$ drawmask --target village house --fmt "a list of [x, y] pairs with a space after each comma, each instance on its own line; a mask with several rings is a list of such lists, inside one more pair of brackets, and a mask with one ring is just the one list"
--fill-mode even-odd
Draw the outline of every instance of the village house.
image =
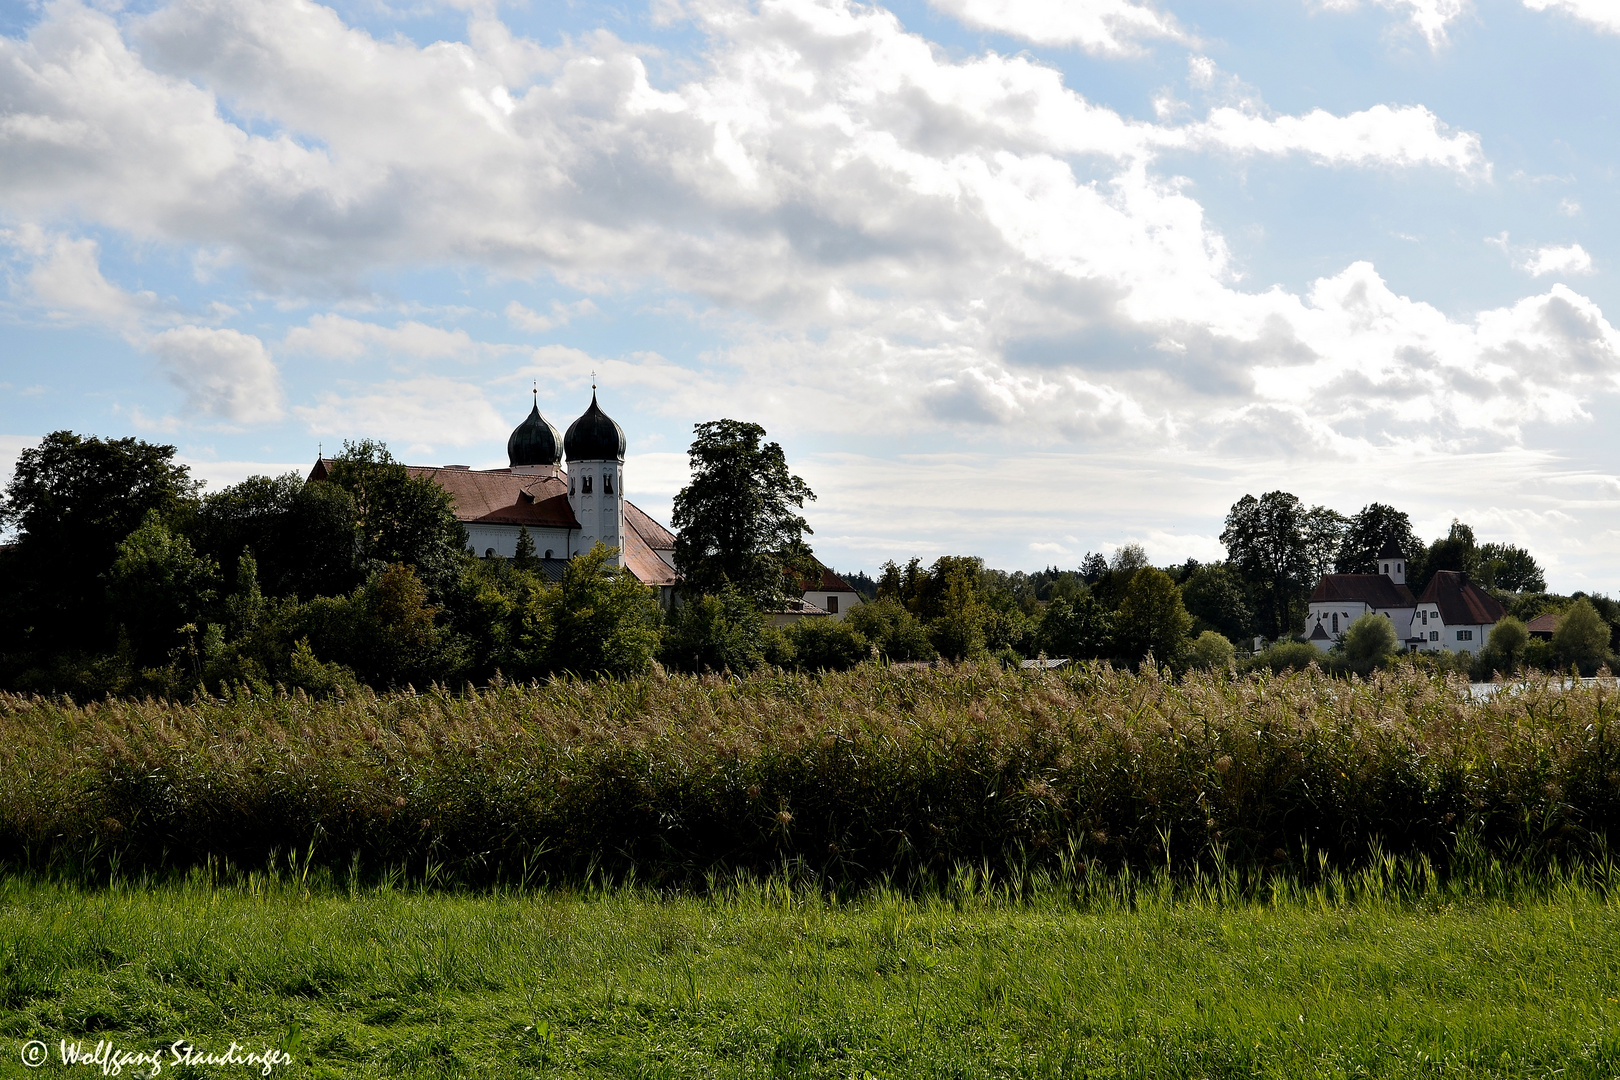
[[1505, 615], [1505, 609], [1494, 598], [1467, 580], [1467, 575], [1453, 570], [1435, 572], [1420, 597], [1415, 597], [1406, 583], [1406, 558], [1392, 541], [1378, 553], [1378, 574], [1324, 574], [1308, 597], [1307, 639], [1324, 653], [1333, 647], [1354, 620], [1369, 613], [1389, 618], [1397, 638], [1409, 652], [1449, 650], [1471, 654], [1484, 648], [1494, 625]]

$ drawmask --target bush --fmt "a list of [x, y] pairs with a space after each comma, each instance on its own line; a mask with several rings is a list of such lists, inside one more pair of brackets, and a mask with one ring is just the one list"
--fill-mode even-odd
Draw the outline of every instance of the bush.
[[1494, 673], [1513, 675], [1524, 661], [1527, 647], [1530, 640], [1525, 624], [1509, 614], [1503, 617], [1491, 630], [1485, 648], [1481, 654], [1482, 667], [1487, 669], [1483, 674], [1487, 678]]
[[793, 662], [797, 667], [810, 671], [833, 670], [846, 670], [869, 656], [870, 646], [864, 636], [847, 624], [827, 617], [809, 617], [799, 619], [785, 629], [784, 635], [792, 647]]
[[1364, 674], [1384, 665], [1398, 652], [1400, 647], [1391, 620], [1382, 614], [1366, 613], [1354, 620], [1346, 630], [1343, 643], [1343, 655], [1350, 670]]
[[662, 663], [673, 669], [697, 673], [706, 672], [750, 672], [767, 661], [767, 627], [763, 616], [747, 597], [727, 585], [718, 595], [697, 595], [682, 599], [670, 613], [661, 653]]
[[895, 662], [925, 661], [935, 659], [937, 655], [921, 622], [895, 598], [884, 597], [873, 601], [856, 605], [843, 620], [851, 629], [859, 633], [884, 657]]
[[1243, 666], [1244, 671], [1268, 670], [1277, 676], [1290, 671], [1305, 671], [1312, 665], [1323, 666], [1325, 655], [1313, 645], [1303, 641], [1289, 640], [1275, 643], [1246, 661]]
[[1574, 602], [1566, 611], [1552, 639], [1553, 652], [1560, 664], [1575, 666], [1583, 675], [1592, 675], [1609, 657], [1610, 628], [1588, 598], [1582, 597]]
[[1188, 663], [1190, 667], [1201, 670], [1226, 671], [1232, 667], [1235, 655], [1235, 647], [1226, 637], [1212, 630], [1206, 630], [1195, 639], [1187, 650]]

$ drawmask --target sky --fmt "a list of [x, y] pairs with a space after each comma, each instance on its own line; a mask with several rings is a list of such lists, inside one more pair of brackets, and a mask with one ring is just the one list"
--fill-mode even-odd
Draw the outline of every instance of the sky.
[[819, 496], [807, 511], [821, 559], [842, 570], [963, 552], [1009, 570], [1064, 566], [1135, 541], [1158, 563], [1222, 558], [1221, 521], [1236, 499], [1279, 489], [1348, 514], [1375, 500], [1403, 509], [1428, 539], [1463, 519], [1479, 538], [1528, 546], [1558, 591], [1620, 592], [1620, 276], [1620, 0], [893, 0], [665, 0], [577, 3], [542, 0], [139, 0], [128, 2], [0, 3], [0, 479], [23, 449], [54, 429], [165, 442], [211, 487], [307, 467], [348, 439], [380, 438], [406, 463], [504, 467], [506, 438], [532, 402], [561, 430], [586, 408], [594, 376], [602, 406], [627, 432], [627, 494], [666, 522], [695, 423], [726, 417], [760, 422]]

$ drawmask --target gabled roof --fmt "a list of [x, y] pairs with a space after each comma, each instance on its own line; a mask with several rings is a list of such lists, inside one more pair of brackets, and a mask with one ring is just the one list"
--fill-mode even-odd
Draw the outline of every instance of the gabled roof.
[[626, 523], [640, 534], [647, 546], [654, 550], [673, 550], [675, 546], [675, 539], [672, 533], [657, 521], [627, 500], [625, 506]]
[[1413, 595], [1408, 586], [1395, 584], [1390, 578], [1382, 574], [1334, 574], [1322, 576], [1309, 597], [1310, 603], [1355, 602], [1364, 603], [1376, 609], [1410, 608], [1415, 606]]
[[[679, 580], [676, 572], [656, 551], [661, 547], [667, 550], [673, 547], [673, 541], [668, 532], [627, 500], [625, 506], [625, 531], [623, 552], [623, 565], [642, 583], [650, 586], [673, 585]], [[649, 527], [653, 534], [650, 540], [647, 534]]]
[[1456, 571], [1439, 571], [1433, 576], [1418, 602], [1437, 605], [1443, 623], [1450, 625], [1481, 625], [1494, 624], [1505, 615], [1505, 610], [1499, 602], [1467, 580], [1466, 574]]
[[1556, 632], [1562, 620], [1560, 614], [1555, 612], [1545, 612], [1526, 622], [1526, 630], [1532, 634], [1544, 634], [1550, 636]]
[[856, 593], [857, 591], [845, 582], [829, 568], [822, 566], [820, 580], [805, 579], [800, 582], [802, 592], [819, 592]]
[[1380, 559], [1387, 558], [1405, 558], [1398, 543], [1393, 537], [1385, 541], [1376, 557]]

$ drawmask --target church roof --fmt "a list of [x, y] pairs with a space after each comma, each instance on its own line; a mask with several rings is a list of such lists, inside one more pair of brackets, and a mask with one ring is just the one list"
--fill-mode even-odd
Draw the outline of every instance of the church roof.
[[1399, 545], [1393, 537], [1386, 540], [1382, 546], [1377, 556], [1379, 558], [1405, 558]]
[[511, 433], [507, 445], [510, 467], [557, 465], [560, 460], [562, 439], [557, 430], [539, 411], [536, 399], [529, 415]]
[[1333, 574], [1323, 576], [1310, 594], [1309, 601], [1327, 603], [1339, 601], [1364, 603], [1371, 607], [1379, 609], [1412, 608], [1416, 605], [1411, 590], [1405, 585], [1397, 585], [1388, 577], [1382, 574]]
[[1457, 571], [1439, 571], [1433, 576], [1418, 603], [1433, 603], [1438, 607], [1442, 621], [1448, 625], [1493, 625], [1505, 615], [1505, 610], [1499, 602], [1467, 580], [1467, 575]]
[[571, 424], [564, 438], [564, 447], [568, 461], [623, 459], [626, 447], [626, 441], [622, 428], [599, 408], [594, 390], [588, 410]]

